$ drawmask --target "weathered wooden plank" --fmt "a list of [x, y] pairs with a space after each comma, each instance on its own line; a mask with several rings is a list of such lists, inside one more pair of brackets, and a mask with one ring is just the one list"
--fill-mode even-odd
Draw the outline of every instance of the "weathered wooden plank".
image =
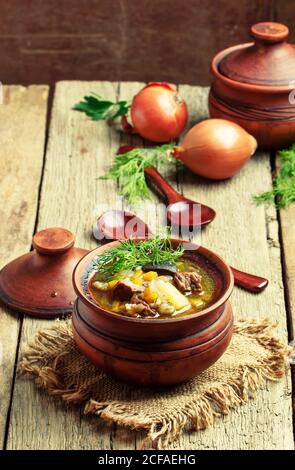
[[[126, 201], [122, 201], [123, 209], [135, 212], [140, 217], [147, 222], [153, 232], [155, 233], [157, 229], [157, 205], [158, 199], [151, 191], [150, 198], [137, 204], [136, 205], [136, 209], [128, 204]], [[128, 429], [116, 426], [116, 431], [113, 437], [113, 449], [117, 450], [139, 448], [141, 447], [141, 436]], [[121, 82], [119, 89], [119, 98], [131, 102], [134, 96], [145, 84], [141, 82]], [[131, 143], [135, 146], [144, 147], [149, 144], [145, 142], [140, 136], [129, 136], [125, 134], [121, 134], [120, 144]]]
[[289, 27], [290, 31], [290, 42], [294, 44], [295, 37], [294, 24], [291, 20], [292, 17], [293, 19], [294, 11], [294, 3], [289, 1], [290, 0], [275, 0], [274, 4], [275, 16], [275, 20], [287, 25]]
[[[279, 322], [279, 335], [287, 341], [286, 319], [278, 229], [278, 223], [275, 209], [271, 207], [255, 206], [252, 201], [252, 195], [271, 188], [271, 169], [268, 155], [259, 153], [233, 178], [227, 181], [207, 183], [186, 171], [182, 181], [184, 194], [188, 197], [204, 202], [216, 210], [217, 216], [213, 223], [202, 232], [202, 244], [214, 250], [226, 259], [232, 265], [243, 270], [259, 274], [269, 278], [270, 283], [264, 293], [257, 295], [250, 294], [236, 287], [232, 297], [235, 318], [250, 316], [257, 318], [269, 318]], [[258, 394], [256, 400], [238, 409], [217, 423], [215, 427], [200, 433], [193, 434], [181, 441], [183, 446], [192, 448], [233, 449], [286, 449], [293, 448], [293, 442], [290, 392], [291, 394], [290, 376], [281, 382], [270, 386], [268, 390]], [[207, 107], [205, 90], [181, 85], [180, 90], [189, 105], [192, 123], [205, 117]]]
[[[38, 200], [38, 192], [42, 169], [44, 149], [47, 100], [48, 95], [48, 86], [4, 86], [3, 91], [3, 102], [0, 106], [0, 120], [1, 124], [0, 133], [1, 144], [0, 149], [0, 198], [1, 202], [0, 211], [1, 226], [0, 235], [0, 263], [1, 267], [14, 258], [21, 255], [30, 249], [32, 236], [34, 229]], [[10, 398], [21, 318], [17, 313], [13, 313], [1, 306], [0, 319], [0, 432], [1, 447], [4, 443], [6, 420], [9, 412]]]
[[[103, 203], [112, 205], [116, 190], [116, 183], [97, 180], [97, 177], [103, 174], [107, 165], [118, 146], [120, 135], [112, 131], [104, 122], [98, 123], [92, 122], [82, 114], [72, 110], [72, 106], [86, 94], [93, 90], [111, 99], [116, 99], [118, 87], [116, 83], [61, 82], [57, 84], [55, 93], [41, 196], [38, 230], [51, 226], [63, 226], [76, 233], [76, 245], [94, 249], [96, 245], [91, 229], [97, 212], [97, 206]], [[111, 448], [112, 444], [110, 428], [97, 424], [97, 420], [87, 420], [82, 415], [82, 408], [66, 407], [38, 392], [32, 383], [17, 379], [14, 393], [10, 428], [8, 439], [8, 448], [27, 449], [56, 449]], [[51, 322], [25, 318], [23, 325], [20, 347], [21, 353], [37, 330]], [[99, 431], [95, 430], [98, 425]]]
[[295, 237], [295, 227], [294, 223], [295, 219], [295, 209], [294, 204], [288, 208], [280, 211], [281, 231], [282, 235], [283, 249], [284, 261], [285, 265], [284, 265], [287, 293], [289, 311], [290, 327], [290, 332], [293, 339], [294, 339], [295, 329], [295, 261], [294, 257]]
[[[52, 116], [41, 197], [38, 230], [51, 225], [63, 225], [77, 234], [77, 245], [94, 248], [96, 243], [91, 236], [91, 227], [95, 217], [107, 208], [122, 207], [122, 201], [117, 198], [117, 184], [109, 181], [97, 181], [96, 177], [103, 174], [109, 165], [120, 143], [127, 143], [131, 139], [127, 136], [122, 136], [111, 129], [104, 123], [93, 123], [82, 114], [70, 110], [73, 104], [91, 90], [114, 100], [118, 91], [121, 98], [130, 99], [144, 85], [139, 83], [123, 84], [118, 88], [117, 84], [103, 83], [62, 82], [57, 85], [53, 107]], [[34, 384], [17, 379], [14, 394], [11, 424], [8, 443], [8, 448], [21, 449], [49, 449], [110, 448], [119, 449], [136, 447], [136, 438], [133, 432], [125, 429], [107, 426], [92, 419], [80, 417], [82, 410], [62, 406], [36, 391]], [[27, 318], [24, 322], [20, 348], [21, 353], [36, 330], [50, 323]], [[135, 145], [143, 145], [142, 139], [133, 136], [132, 141]], [[34, 403], [34, 407], [23, 406], [24, 403]], [[30, 423], [30, 433], [28, 433], [25, 423]], [[98, 426], [98, 434], [93, 427], [93, 422]], [[142, 209], [145, 214], [146, 208], [144, 204]], [[67, 430], [64, 434], [65, 422]], [[48, 411], [45, 415], [43, 409]]]
[[[97, 181], [96, 177], [104, 172], [119, 144], [126, 139], [107, 127], [105, 123], [93, 123], [80, 114], [70, 110], [71, 105], [92, 89], [113, 100], [117, 93], [117, 85], [108, 83], [61, 82], [57, 85], [47, 154], [38, 228], [54, 225], [62, 225], [77, 233], [77, 244], [90, 248], [96, 246], [89, 233], [96, 214], [102, 210], [96, 204], [103, 202], [113, 204], [116, 200], [117, 185], [111, 182]], [[259, 296], [251, 295], [237, 289], [233, 296], [234, 313], [240, 317], [248, 315], [274, 318], [280, 321], [282, 338], [286, 337], [286, 322], [281, 275], [280, 252], [276, 214], [272, 209], [257, 208], [251, 204], [251, 194], [266, 189], [270, 184], [270, 168], [267, 154], [254, 158], [241, 173], [229, 182], [206, 184], [187, 172], [181, 183], [186, 195], [211, 205], [217, 210], [218, 216], [212, 225], [203, 231], [203, 243], [221, 254], [230, 262], [238, 267], [269, 276], [271, 283], [265, 293]], [[81, 410], [64, 406], [36, 390], [31, 382], [17, 380], [13, 400], [11, 424], [8, 439], [8, 449], [79, 449], [140, 448], [141, 437], [123, 429], [111, 428], [93, 418], [80, 416]], [[175, 448], [251, 449], [292, 448], [290, 392], [290, 381], [288, 376], [285, 381], [269, 387], [269, 392], [260, 393], [256, 401], [239, 409], [217, 423], [215, 427], [204, 432], [182, 436]], [[206, 115], [206, 90], [183, 86], [181, 92], [190, 104], [192, 120], [196, 120]], [[24, 323], [21, 344], [21, 352], [36, 330], [49, 323], [26, 319]], [[120, 97], [129, 98], [142, 84], [125, 84], [120, 86]]]
[[[282, 248], [284, 276], [285, 283], [286, 299], [288, 312], [288, 321], [289, 339], [294, 341], [295, 337], [295, 262], [294, 258], [295, 244], [295, 227], [294, 223], [295, 217], [295, 208], [293, 204], [288, 208], [280, 211], [281, 232], [282, 238]], [[293, 415], [295, 411], [295, 370], [294, 365], [291, 371], [293, 387], [292, 391], [293, 407]]]

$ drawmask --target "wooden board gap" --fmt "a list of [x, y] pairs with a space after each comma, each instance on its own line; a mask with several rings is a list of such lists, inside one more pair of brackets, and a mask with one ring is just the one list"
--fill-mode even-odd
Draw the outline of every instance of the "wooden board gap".
[[19, 354], [19, 348], [21, 340], [22, 332], [23, 319], [24, 315], [23, 314], [19, 314], [19, 318], [20, 322], [19, 326], [17, 342], [16, 349], [12, 380], [10, 392], [9, 406], [8, 407], [6, 418], [6, 422], [4, 435], [3, 446], [3, 450], [6, 450], [8, 440], [10, 420], [12, 407], [14, 388], [16, 379], [17, 369]]

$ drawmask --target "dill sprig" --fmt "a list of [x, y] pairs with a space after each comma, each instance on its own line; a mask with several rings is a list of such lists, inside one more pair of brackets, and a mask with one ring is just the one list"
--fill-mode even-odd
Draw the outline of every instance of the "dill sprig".
[[279, 151], [278, 155], [279, 154], [281, 161], [280, 167], [277, 175], [273, 183], [273, 189], [253, 197], [257, 204], [274, 202], [277, 208], [279, 209], [288, 207], [291, 203], [295, 201], [295, 142], [290, 148]]
[[169, 151], [174, 147], [175, 143], [170, 143], [158, 147], [145, 149], [141, 148], [135, 148], [125, 153], [117, 154], [114, 159], [114, 163], [106, 174], [99, 179], [118, 179], [119, 181], [121, 195], [131, 204], [133, 204], [143, 199], [150, 198], [150, 191], [147, 185], [144, 172], [145, 168], [150, 166], [154, 166], [159, 168], [170, 163], [173, 159], [169, 158]]
[[136, 243], [134, 240], [126, 240], [120, 241], [120, 245], [110, 250], [107, 250], [98, 257], [95, 264], [95, 269], [103, 276], [108, 278], [122, 271], [131, 271], [146, 264], [159, 264], [167, 262], [174, 262], [183, 255], [184, 251], [183, 247], [180, 245], [175, 248], [172, 245], [171, 240], [169, 235], [163, 236], [157, 235], [152, 238], [141, 241]]

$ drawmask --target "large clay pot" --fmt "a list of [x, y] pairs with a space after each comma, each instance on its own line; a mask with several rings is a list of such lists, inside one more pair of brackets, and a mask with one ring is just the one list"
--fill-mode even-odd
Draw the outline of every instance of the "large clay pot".
[[[193, 259], [207, 269], [214, 278], [216, 286], [215, 296], [211, 304], [197, 313], [173, 319], [141, 319], [128, 317], [105, 310], [95, 302], [89, 293], [88, 284], [93, 274], [95, 258], [104, 251], [116, 246], [119, 242], [112, 242], [89, 253], [78, 264], [73, 275], [74, 286], [78, 296], [72, 317], [74, 338], [78, 347], [91, 361], [107, 372], [124, 381], [147, 386], [159, 386], [179, 383], [197, 375], [212, 365], [226, 350], [232, 335], [233, 316], [229, 300], [233, 287], [233, 275], [228, 265], [217, 255], [202, 247], [193, 246], [185, 255]], [[173, 243], [183, 243], [175, 239]]]
[[240, 125], [256, 138], [260, 148], [269, 149], [277, 149], [286, 147], [295, 141], [295, 101], [294, 97], [295, 81], [295, 47], [286, 42], [289, 32], [287, 27], [278, 23], [267, 22], [255, 24], [250, 30], [256, 42], [234, 46], [220, 52], [212, 59], [211, 68], [214, 77], [209, 96], [210, 117], [228, 119]]

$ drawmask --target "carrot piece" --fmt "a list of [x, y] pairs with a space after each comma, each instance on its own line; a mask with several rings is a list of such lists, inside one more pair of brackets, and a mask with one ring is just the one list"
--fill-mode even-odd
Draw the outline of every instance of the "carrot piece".
[[150, 271], [143, 274], [143, 279], [146, 281], [151, 281], [156, 278], [158, 277], [158, 276], [157, 272], [154, 271]]
[[108, 283], [108, 286], [111, 290], [114, 286], [115, 288], [115, 286], [118, 282], [118, 280], [113, 280]]
[[144, 291], [144, 297], [145, 301], [149, 303], [153, 303], [157, 298], [158, 297], [156, 293], [150, 287], [146, 287]]

